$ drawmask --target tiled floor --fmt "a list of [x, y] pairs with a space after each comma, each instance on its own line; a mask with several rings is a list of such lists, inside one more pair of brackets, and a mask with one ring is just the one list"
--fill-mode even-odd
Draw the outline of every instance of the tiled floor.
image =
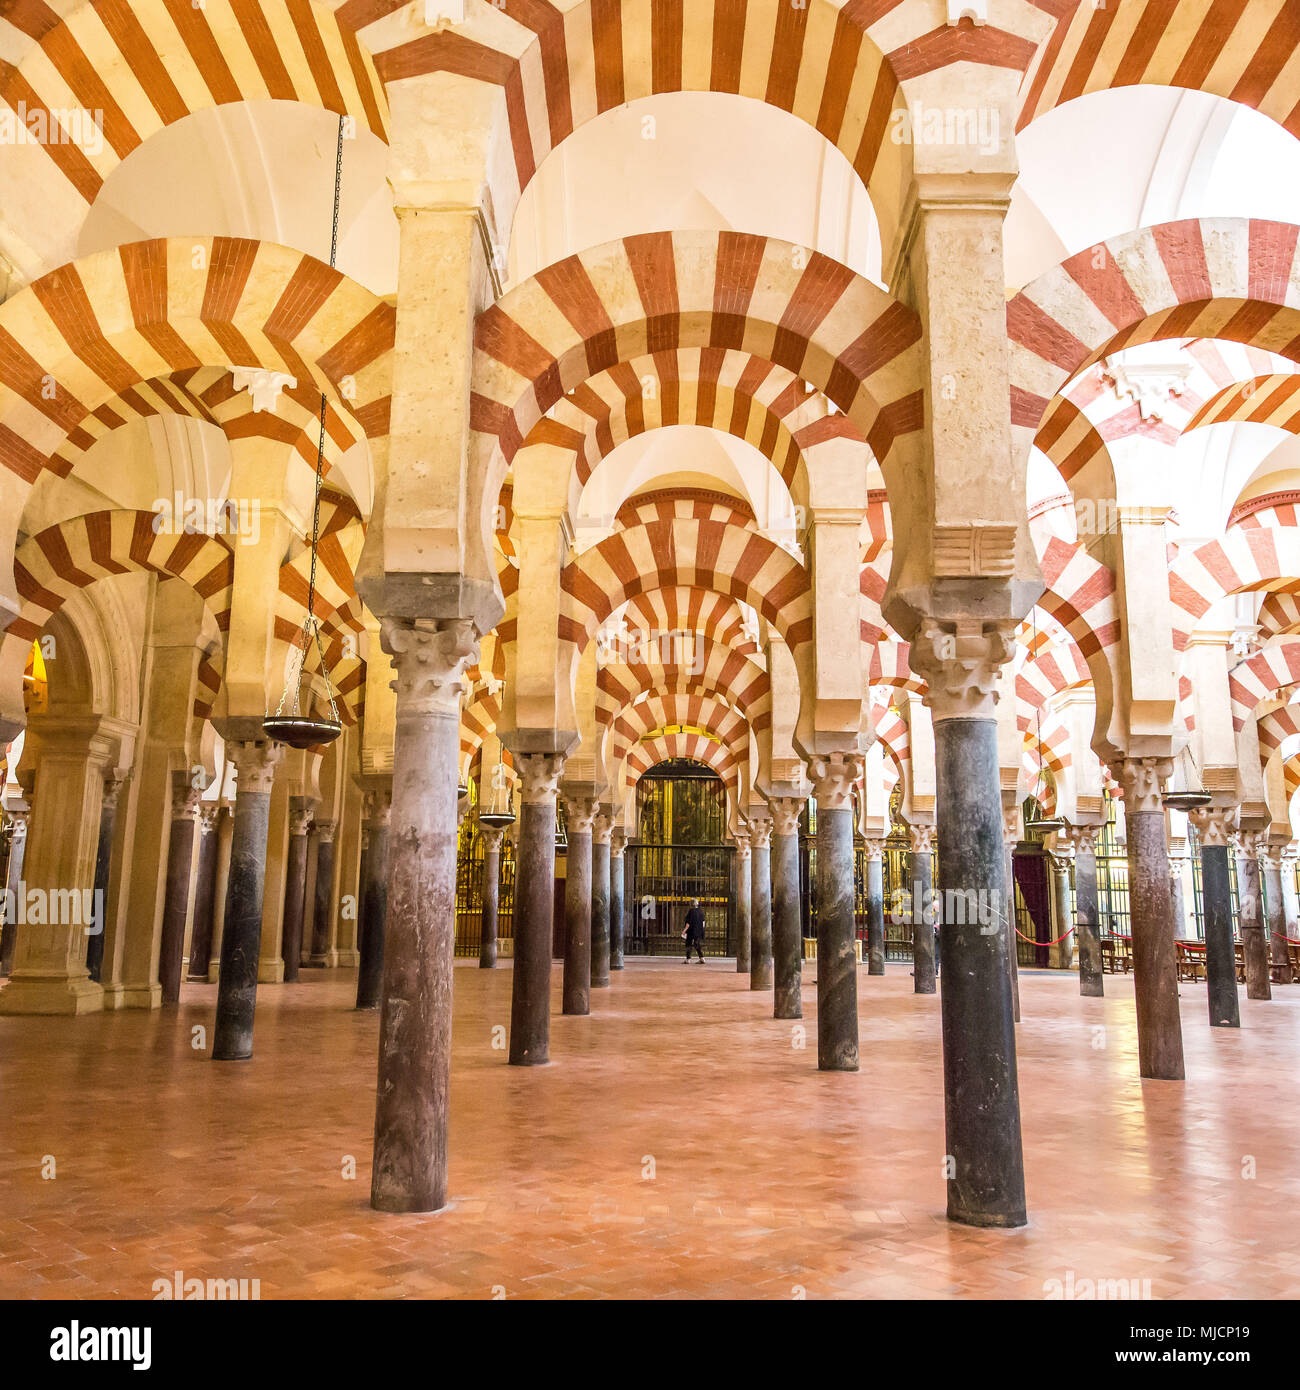
[[1019, 1038], [1030, 1226], [1018, 1232], [978, 1232], [945, 1222], [939, 999], [913, 997], [907, 966], [859, 983], [863, 1069], [855, 1075], [817, 1073], [814, 988], [805, 969], [808, 1047], [727, 962], [688, 967], [672, 962], [632, 962], [584, 1020], [560, 1017], [557, 968], [550, 1068], [510, 1069], [492, 1034], [509, 1022], [510, 970], [457, 969], [450, 1209], [434, 1216], [381, 1216], [367, 1207], [377, 1017], [350, 1012], [354, 974], [303, 972], [302, 984], [261, 988], [254, 1061], [217, 1065], [191, 1046], [192, 1028], [211, 1022], [215, 987], [187, 985], [180, 1010], [65, 1019], [0, 1018], [0, 1296], [151, 1296], [155, 1278], [259, 1278], [261, 1296], [644, 1297], [1043, 1296], [1051, 1279], [1149, 1279], [1151, 1296], [1300, 1297], [1300, 1127], [1296, 1127], [1300, 1047], [1300, 987], [1279, 988], [1272, 1004], [1243, 1001], [1241, 1031], [1209, 1030], [1203, 985], [1182, 985], [1186, 1084], [1137, 1081], [1131, 980], [1106, 978], [1106, 1000], [1080, 1000], [1074, 975], [1023, 973]]

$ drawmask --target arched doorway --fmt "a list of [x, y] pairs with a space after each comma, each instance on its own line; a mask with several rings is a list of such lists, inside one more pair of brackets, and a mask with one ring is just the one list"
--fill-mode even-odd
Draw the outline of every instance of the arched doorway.
[[734, 848], [726, 842], [727, 806], [724, 782], [711, 769], [691, 760], [679, 759], [658, 764], [643, 775], [637, 786], [637, 838], [627, 847], [629, 890], [625, 950], [628, 955], [673, 955], [681, 953], [686, 911], [697, 897], [706, 916], [704, 954], [723, 957], [733, 952]]

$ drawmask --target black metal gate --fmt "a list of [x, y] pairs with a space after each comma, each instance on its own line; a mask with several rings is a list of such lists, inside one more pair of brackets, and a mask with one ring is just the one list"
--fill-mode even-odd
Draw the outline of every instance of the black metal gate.
[[[462, 827], [458, 846], [455, 953], [457, 957], [476, 957], [480, 954], [482, 918], [482, 881], [485, 847], [476, 822], [468, 820]], [[503, 955], [513, 954], [513, 921], [515, 864], [513, 843], [507, 834], [502, 841], [499, 860], [498, 919], [498, 944]]]
[[657, 956], [684, 954], [683, 933], [686, 913], [693, 899], [698, 899], [705, 915], [705, 956], [723, 956], [733, 953], [734, 896], [733, 887], [735, 850], [727, 846], [632, 843], [625, 852], [630, 864], [630, 890], [626, 906], [625, 951], [628, 955]]

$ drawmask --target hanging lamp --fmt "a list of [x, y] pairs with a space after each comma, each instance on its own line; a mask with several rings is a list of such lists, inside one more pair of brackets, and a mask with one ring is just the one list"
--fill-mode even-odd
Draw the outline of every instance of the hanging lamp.
[[[1041, 704], [1035, 711], [1038, 766], [1034, 795], [1035, 806], [1042, 806], [1041, 794], [1045, 789], [1044, 762], [1044, 750], [1041, 729]], [[1027, 832], [1037, 832], [1045, 835], [1057, 833], [1066, 828], [1067, 822], [1062, 817], [1050, 817], [1039, 814], [1024, 820], [1024, 827]], [[1033, 618], [1033, 651], [1036, 656], [1038, 648], [1036, 618]]]
[[1188, 776], [1185, 770], [1183, 779], [1186, 785], [1183, 791], [1171, 790], [1162, 794], [1161, 802], [1167, 808], [1186, 813], [1210, 805], [1212, 797], [1201, 785], [1199, 790], [1192, 786], [1193, 781], [1200, 784], [1199, 772], [1189, 746], [1185, 746], [1179, 756], [1185, 767], [1190, 766], [1192, 776]]
[[[498, 758], [493, 776], [492, 797], [489, 809], [485, 811], [480, 809], [478, 817], [481, 824], [494, 829], [503, 829], [513, 824], [516, 819], [511, 803], [511, 794], [507, 788], [504, 765], [504, 747], [498, 738]], [[504, 693], [504, 680], [500, 692]]]
[[[308, 594], [300, 641], [294, 646], [289, 673], [275, 714], [266, 716], [263, 727], [270, 739], [296, 749], [303, 749], [331, 742], [339, 737], [342, 727], [320, 631], [320, 624], [314, 612], [327, 403], [327, 396], [322, 391], [320, 403], [318, 446], [315, 468], [314, 508], [310, 546], [310, 569]], [[302, 708], [302, 686], [306, 657], [312, 644], [316, 648], [329, 706], [329, 717], [317, 717]], [[337, 139], [335, 179], [329, 265], [334, 269], [337, 254], [344, 130], [344, 118], [340, 115]]]

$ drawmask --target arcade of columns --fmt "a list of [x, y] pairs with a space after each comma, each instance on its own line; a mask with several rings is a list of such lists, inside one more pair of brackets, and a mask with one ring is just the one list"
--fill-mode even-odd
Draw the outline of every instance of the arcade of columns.
[[[1013, 132], [1077, 96], [1135, 82], [1195, 88], [1251, 105], [1296, 133], [1294, 4], [1252, 3], [1227, 35], [1209, 3], [933, 3], [478, 4], [448, 18], [391, 0], [258, 4], [261, 29], [218, 0], [180, 18], [133, 0], [119, 7], [23, 7], [3, 20], [6, 101], [105, 112], [104, 136], [23, 149], [3, 216], [23, 252], [0, 308], [1, 695], [12, 888], [104, 889], [104, 926], [7, 924], [0, 1013], [71, 1013], [174, 1004], [184, 975], [218, 982], [210, 1055], [221, 1062], [253, 1056], [258, 989], [313, 967], [358, 966], [358, 1006], [382, 1009], [372, 1204], [392, 1212], [444, 1205], [458, 826], [469, 805], [518, 808], [510, 1064], [548, 1062], [557, 799], [567, 818], [563, 1011], [587, 1014], [623, 963], [623, 847], [634, 835], [637, 779], [665, 758], [694, 757], [723, 777], [740, 865], [738, 966], [780, 1019], [801, 1016], [797, 815], [817, 801], [817, 1066], [858, 1070], [858, 1016], [884, 963], [880, 849], [897, 785], [917, 882], [1004, 905], [1021, 798], [1035, 788], [1075, 867], [1081, 993], [1102, 993], [1094, 853], [1110, 790], [1128, 850], [1140, 1075], [1183, 1081], [1169, 834], [1188, 835], [1160, 793], [1191, 778], [1212, 796], [1200, 812], [1211, 1025], [1238, 1025], [1227, 856], [1237, 847], [1248, 995], [1264, 999], [1287, 967], [1290, 802], [1297, 784], [1290, 699], [1300, 679], [1300, 540], [1292, 481], [1225, 503], [1216, 525], [1184, 530], [1177, 449], [1192, 430], [1248, 420], [1296, 433], [1300, 316], [1298, 228], [1256, 219], [1184, 220], [1114, 235], [1019, 287], [1005, 284], [1002, 226], [1019, 169]], [[585, 122], [639, 97], [688, 90], [738, 93], [812, 125], [848, 158], [880, 221], [885, 290], [822, 254], [754, 233], [647, 229], [504, 283], [513, 212], [544, 158]], [[303, 251], [257, 239], [207, 235], [133, 240], [79, 257], [74, 236], [115, 164], [201, 108], [267, 98], [315, 105], [383, 141], [401, 249], [396, 296], [381, 297]], [[950, 1218], [977, 1226], [1026, 1221], [1016, 1066], [1014, 949], [1005, 909], [991, 925], [944, 916], [939, 937]], [[801, 521], [795, 537], [773, 536], [728, 485], [651, 487], [623, 496], [597, 540], [574, 538], [577, 504], [600, 462], [634, 435], [683, 423], [735, 435], [769, 459]], [[317, 610], [346, 729], [331, 747], [289, 752], [265, 740], [305, 604], [317, 414], [325, 394], [325, 478]], [[213, 491], [257, 525], [160, 526], [154, 499], [171, 494], [149, 421], [180, 415], [220, 440], [228, 470]], [[896, 140], [900, 114], [981, 110], [1007, 135], [991, 148], [964, 139], [960, 122]], [[484, 966], [496, 965], [495, 890], [501, 832], [485, 827]], [[854, 831], [867, 837], [866, 967], [854, 953]], [[936, 990], [932, 943], [918, 939], [916, 990]], [[1031, 451], [1054, 482], [1031, 487]]]

